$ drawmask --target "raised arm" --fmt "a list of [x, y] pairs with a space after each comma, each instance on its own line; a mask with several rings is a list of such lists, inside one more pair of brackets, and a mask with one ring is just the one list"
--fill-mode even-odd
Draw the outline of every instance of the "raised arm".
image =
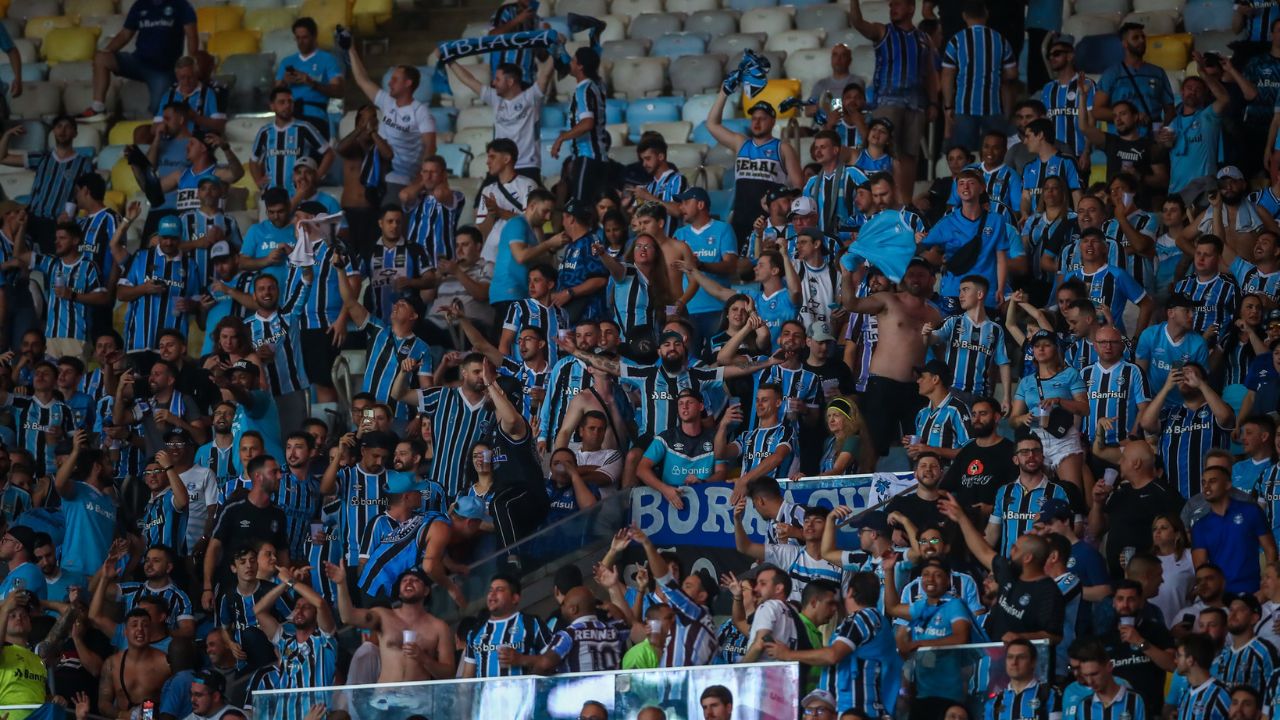
[[863, 16], [862, 10], [860, 6], [860, 0], [850, 0], [850, 16], [851, 26], [855, 29], [862, 35], [873, 43], [879, 43], [884, 36], [886, 29], [884, 24], [875, 22], [867, 21]]
[[375, 101], [380, 89], [379, 85], [371, 80], [360, 56], [353, 43], [353, 45], [349, 52], [351, 74], [357, 85], [370, 101]]
[[1106, 140], [1106, 133], [1098, 128], [1094, 120], [1087, 99], [1088, 94], [1085, 90], [1088, 82], [1086, 74], [1080, 71], [1077, 75], [1077, 86], [1079, 90], [1077, 94], [1077, 127], [1093, 147], [1102, 148]]
[[960, 528], [967, 546], [974, 557], [982, 566], [991, 569], [992, 563], [996, 555], [994, 548], [988, 543], [986, 538], [974, 525], [965, 512], [949, 493], [944, 493], [938, 505], [939, 511], [957, 524]]
[[376, 610], [368, 610], [357, 607], [352, 600], [347, 582], [347, 569], [345, 560], [341, 560], [338, 564], [324, 563], [324, 574], [337, 587], [337, 597], [339, 618], [343, 624], [354, 626], [363, 630], [380, 631], [381, 627], [380, 617]]
[[743, 522], [743, 518], [745, 514], [746, 498], [744, 497], [735, 504], [733, 511], [735, 547], [739, 553], [743, 554], [757, 562], [763, 562], [765, 557], [765, 544], [753, 542], [747, 534]]
[[722, 120], [724, 108], [728, 98], [722, 87], [709, 112], [705, 123], [706, 128], [719, 143], [736, 152], [742, 145], [748, 141], [747, 137], [724, 127]]

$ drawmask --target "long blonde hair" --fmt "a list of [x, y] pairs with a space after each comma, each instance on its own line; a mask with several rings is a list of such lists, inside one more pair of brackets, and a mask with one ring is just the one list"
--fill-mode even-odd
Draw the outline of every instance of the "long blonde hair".
[[842, 415], [841, 426], [845, 434], [841, 439], [858, 436], [861, 432], [864, 422], [857, 404], [842, 396], [831, 399], [827, 406], [827, 413], [834, 411]]

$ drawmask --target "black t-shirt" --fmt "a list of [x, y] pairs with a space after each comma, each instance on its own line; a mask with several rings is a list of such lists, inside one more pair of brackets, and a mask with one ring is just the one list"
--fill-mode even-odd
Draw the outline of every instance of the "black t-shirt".
[[886, 512], [899, 512], [914, 524], [920, 533], [929, 528], [941, 528], [947, 519], [938, 510], [938, 501], [930, 501], [920, 498], [914, 491], [895, 496], [886, 506]]
[[515, 486], [537, 491], [530, 494], [545, 498], [545, 479], [542, 474], [541, 463], [536, 454], [534, 444], [534, 435], [527, 421], [522, 419], [525, 425], [524, 437], [520, 440], [514, 440], [503, 431], [499, 422], [495, 420], [493, 433], [494, 457], [493, 461], [495, 490]]
[[999, 641], [1006, 632], [1030, 633], [1042, 631], [1062, 635], [1064, 625], [1065, 601], [1054, 580], [1048, 576], [1032, 581], [1025, 581], [1020, 579], [1011, 560], [1002, 556], [993, 558], [992, 571], [1001, 589], [998, 600], [992, 607], [985, 626], [989, 637], [994, 641]]
[[1178, 515], [1185, 501], [1180, 494], [1159, 480], [1154, 480], [1138, 490], [1127, 480], [1121, 479], [1105, 502], [1104, 511], [1107, 516], [1108, 538], [1106, 545], [1106, 557], [1109, 571], [1113, 577], [1121, 577], [1123, 572], [1118, 561], [1124, 548], [1131, 547], [1140, 551], [1151, 546], [1151, 525], [1157, 515], [1167, 514]]
[[1018, 470], [1013, 460], [1016, 447], [1015, 442], [1003, 437], [999, 442], [989, 447], [983, 447], [973, 440], [962, 447], [944, 475], [941, 487], [954, 495], [961, 506], [968, 508], [976, 504], [994, 505], [997, 489], [1017, 478]]
[[288, 548], [288, 541], [285, 534], [286, 518], [282, 508], [272, 505], [262, 508], [255, 505], [245, 496], [237, 500], [234, 500], [224, 507], [211, 535], [222, 543], [222, 566], [229, 566], [231, 555], [238, 548], [249, 545], [258, 540], [270, 541], [276, 548]]
[[1103, 150], [1107, 160], [1107, 179], [1113, 179], [1122, 172], [1132, 174], [1140, 180], [1150, 174], [1155, 148], [1153, 141], [1150, 137], [1141, 137], [1135, 140], [1124, 139], [1115, 134], [1108, 133]]
[[[1117, 617], [1101, 637], [1108, 655], [1115, 663], [1114, 671], [1116, 676], [1129, 682], [1135, 691], [1139, 693], [1148, 707], [1162, 707], [1166, 672], [1160, 669], [1145, 653], [1120, 640]], [[1154, 621], [1143, 612], [1135, 618], [1135, 626], [1138, 632], [1147, 643], [1162, 649], [1170, 649], [1174, 643], [1168, 631], [1159, 623]]]

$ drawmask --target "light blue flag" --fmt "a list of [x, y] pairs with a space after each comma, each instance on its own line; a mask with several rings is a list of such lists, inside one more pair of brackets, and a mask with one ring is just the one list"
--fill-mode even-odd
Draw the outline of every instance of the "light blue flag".
[[914, 229], [907, 223], [899, 211], [887, 210], [876, 214], [862, 226], [855, 241], [841, 260], [843, 267], [853, 272], [863, 260], [880, 269], [894, 283], [900, 282], [910, 261], [916, 252], [917, 246]]

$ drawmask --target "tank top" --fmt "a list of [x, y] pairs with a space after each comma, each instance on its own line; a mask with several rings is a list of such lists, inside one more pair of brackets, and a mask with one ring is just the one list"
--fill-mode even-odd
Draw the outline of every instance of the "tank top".
[[761, 200], [769, 190], [789, 182], [781, 157], [781, 141], [774, 137], [761, 145], [749, 138], [740, 148], [734, 163], [735, 190], [733, 207], [735, 230], [741, 225], [749, 226], [761, 213]]

